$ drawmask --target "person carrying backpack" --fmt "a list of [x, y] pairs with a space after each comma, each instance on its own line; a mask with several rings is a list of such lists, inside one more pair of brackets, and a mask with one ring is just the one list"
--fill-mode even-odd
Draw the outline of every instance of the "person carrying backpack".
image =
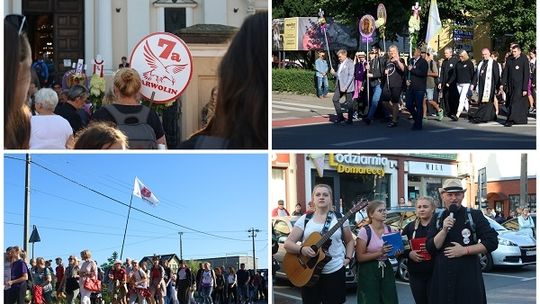
[[[328, 254], [331, 258], [329, 262], [325, 264], [317, 281], [311, 285], [302, 287], [302, 302], [307, 303], [343, 303], [346, 299], [345, 276], [345, 266], [350, 263], [354, 252], [354, 241], [352, 233], [350, 229], [348, 220], [343, 222], [342, 229], [338, 229], [329, 237], [330, 243], [328, 250]], [[318, 232], [323, 234], [327, 232], [338, 223], [338, 214], [332, 211], [332, 203], [334, 198], [332, 188], [325, 184], [319, 184], [314, 186], [312, 194], [312, 199], [315, 205], [315, 212], [309, 215], [312, 217], [305, 223], [306, 215], [304, 215], [297, 220], [285, 243], [285, 249], [288, 253], [302, 255], [309, 257], [314, 257], [318, 254], [311, 247], [298, 244], [297, 242], [305, 242], [312, 233]]]
[[398, 303], [397, 291], [392, 266], [388, 259], [388, 253], [392, 251], [392, 246], [384, 243], [381, 235], [393, 232], [391, 228], [384, 223], [387, 214], [386, 203], [382, 201], [370, 201], [367, 207], [367, 212], [369, 220], [369, 224], [359, 229], [356, 245], [356, 258], [358, 263], [357, 280], [358, 284], [357, 295], [357, 301], [364, 304], [373, 303]]
[[47, 64], [42, 57], [35, 62], [32, 64], [32, 68], [36, 73], [39, 79], [40, 85], [40, 87], [48, 87], [49, 77], [49, 69]]
[[212, 300], [211, 296], [214, 286], [216, 286], [216, 277], [214, 272], [210, 267], [210, 263], [206, 262], [203, 265], [203, 269], [201, 273], [201, 276], [199, 286], [201, 286], [200, 290], [202, 294], [203, 299], [203, 303], [213, 303]]
[[116, 123], [118, 129], [122, 131], [128, 138], [129, 146], [130, 149], [155, 149], [159, 147], [166, 147], [166, 140], [163, 126], [156, 112], [145, 106], [140, 104], [137, 98], [141, 87], [141, 80], [137, 71], [131, 68], [123, 68], [116, 73], [114, 79], [114, 92], [116, 99], [114, 104], [105, 106], [99, 109], [93, 116], [92, 120], [97, 121], [108, 121]]

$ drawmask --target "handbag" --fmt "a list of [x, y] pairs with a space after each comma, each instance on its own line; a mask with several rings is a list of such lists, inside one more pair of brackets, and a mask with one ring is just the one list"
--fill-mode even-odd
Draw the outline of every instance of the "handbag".
[[39, 285], [35, 284], [32, 289], [33, 299], [33, 303], [36, 304], [41, 304], [45, 303], [45, 301], [43, 293], [43, 287]]
[[83, 285], [86, 290], [93, 292], [100, 292], [101, 290], [101, 281], [100, 281], [96, 278], [88, 278], [84, 280], [84, 285]]

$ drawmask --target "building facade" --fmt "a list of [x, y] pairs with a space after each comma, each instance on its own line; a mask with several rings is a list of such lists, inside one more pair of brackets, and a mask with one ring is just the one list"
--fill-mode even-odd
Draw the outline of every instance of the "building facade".
[[[87, 75], [92, 76], [94, 60], [98, 54], [103, 58], [105, 77], [109, 86], [113, 75], [121, 61], [122, 56], [129, 58], [132, 50], [143, 37], [155, 32], [167, 32], [176, 33], [180, 30], [200, 24], [219, 24], [238, 28], [246, 17], [257, 12], [268, 10], [268, 0], [262, 0], [77, 0], [5, 0], [4, 5], [4, 14], [22, 14], [26, 16], [27, 27], [34, 60], [47, 52], [54, 63], [57, 83], [78, 59], [84, 59]], [[182, 140], [200, 128], [200, 111], [210, 98], [210, 91], [217, 83], [216, 73], [220, 60], [227, 50], [229, 41], [215, 43], [199, 43], [187, 44], [192, 54], [194, 68], [190, 84], [180, 98], [182, 105], [179, 122]]]
[[388, 208], [399, 206], [399, 198], [403, 197], [407, 201], [413, 201], [418, 197], [424, 195], [431, 195], [440, 204], [438, 190], [445, 178], [454, 178], [465, 175], [461, 172], [468, 167], [461, 164], [457, 154], [376, 154], [342, 153], [332, 153], [330, 154], [274, 154], [272, 160], [271, 208], [277, 206], [277, 200], [284, 199], [287, 210], [292, 211], [297, 203], [301, 203], [304, 211], [307, 204], [311, 199], [311, 192], [314, 185], [322, 183], [330, 185], [334, 193], [334, 206], [342, 211], [347, 211], [354, 203], [364, 199], [385, 201]]
[[[210, 258], [194, 259], [192, 260], [200, 263], [209, 262], [212, 268], [216, 267], [220, 267], [222, 266], [228, 269], [228, 267], [233, 267], [237, 270], [240, 269], [240, 264], [245, 263], [245, 270], [253, 269], [254, 265], [253, 264], [253, 256], [239, 256], [237, 255], [235, 256], [216, 257]], [[258, 258], [256, 258], [256, 262], [258, 265]]]

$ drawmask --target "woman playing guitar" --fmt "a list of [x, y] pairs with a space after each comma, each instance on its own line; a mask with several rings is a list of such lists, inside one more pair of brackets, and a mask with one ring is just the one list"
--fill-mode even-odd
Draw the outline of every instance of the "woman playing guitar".
[[331, 259], [324, 265], [318, 280], [311, 285], [302, 287], [302, 297], [303, 303], [331, 303], [333, 304], [344, 303], [346, 299], [345, 278], [345, 265], [350, 264], [354, 251], [354, 240], [350, 229], [348, 220], [345, 221], [341, 229], [336, 229], [327, 243], [329, 247], [314, 251], [314, 246], [303, 246], [296, 243], [300, 241], [303, 243], [310, 237], [312, 233], [318, 233], [323, 234], [338, 222], [338, 216], [332, 210], [333, 195], [332, 190], [328, 185], [323, 184], [319, 184], [314, 187], [312, 194], [312, 200], [315, 205], [315, 211], [306, 224], [306, 215], [304, 215], [297, 220], [293, 229], [285, 242], [284, 247], [288, 253], [297, 254], [301, 256], [313, 258], [323, 255]]

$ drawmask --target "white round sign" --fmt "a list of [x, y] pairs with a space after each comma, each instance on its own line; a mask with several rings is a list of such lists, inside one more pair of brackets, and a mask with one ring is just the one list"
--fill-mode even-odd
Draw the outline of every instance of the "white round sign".
[[153, 103], [166, 103], [178, 98], [187, 86], [191, 79], [193, 69], [191, 54], [186, 44], [178, 37], [170, 33], [162, 32], [157, 32], [144, 37], [134, 48], [131, 55], [130, 60], [131, 67], [138, 71], [142, 80], [141, 95], [148, 99], [152, 99], [152, 93], [155, 93], [153, 99]]

